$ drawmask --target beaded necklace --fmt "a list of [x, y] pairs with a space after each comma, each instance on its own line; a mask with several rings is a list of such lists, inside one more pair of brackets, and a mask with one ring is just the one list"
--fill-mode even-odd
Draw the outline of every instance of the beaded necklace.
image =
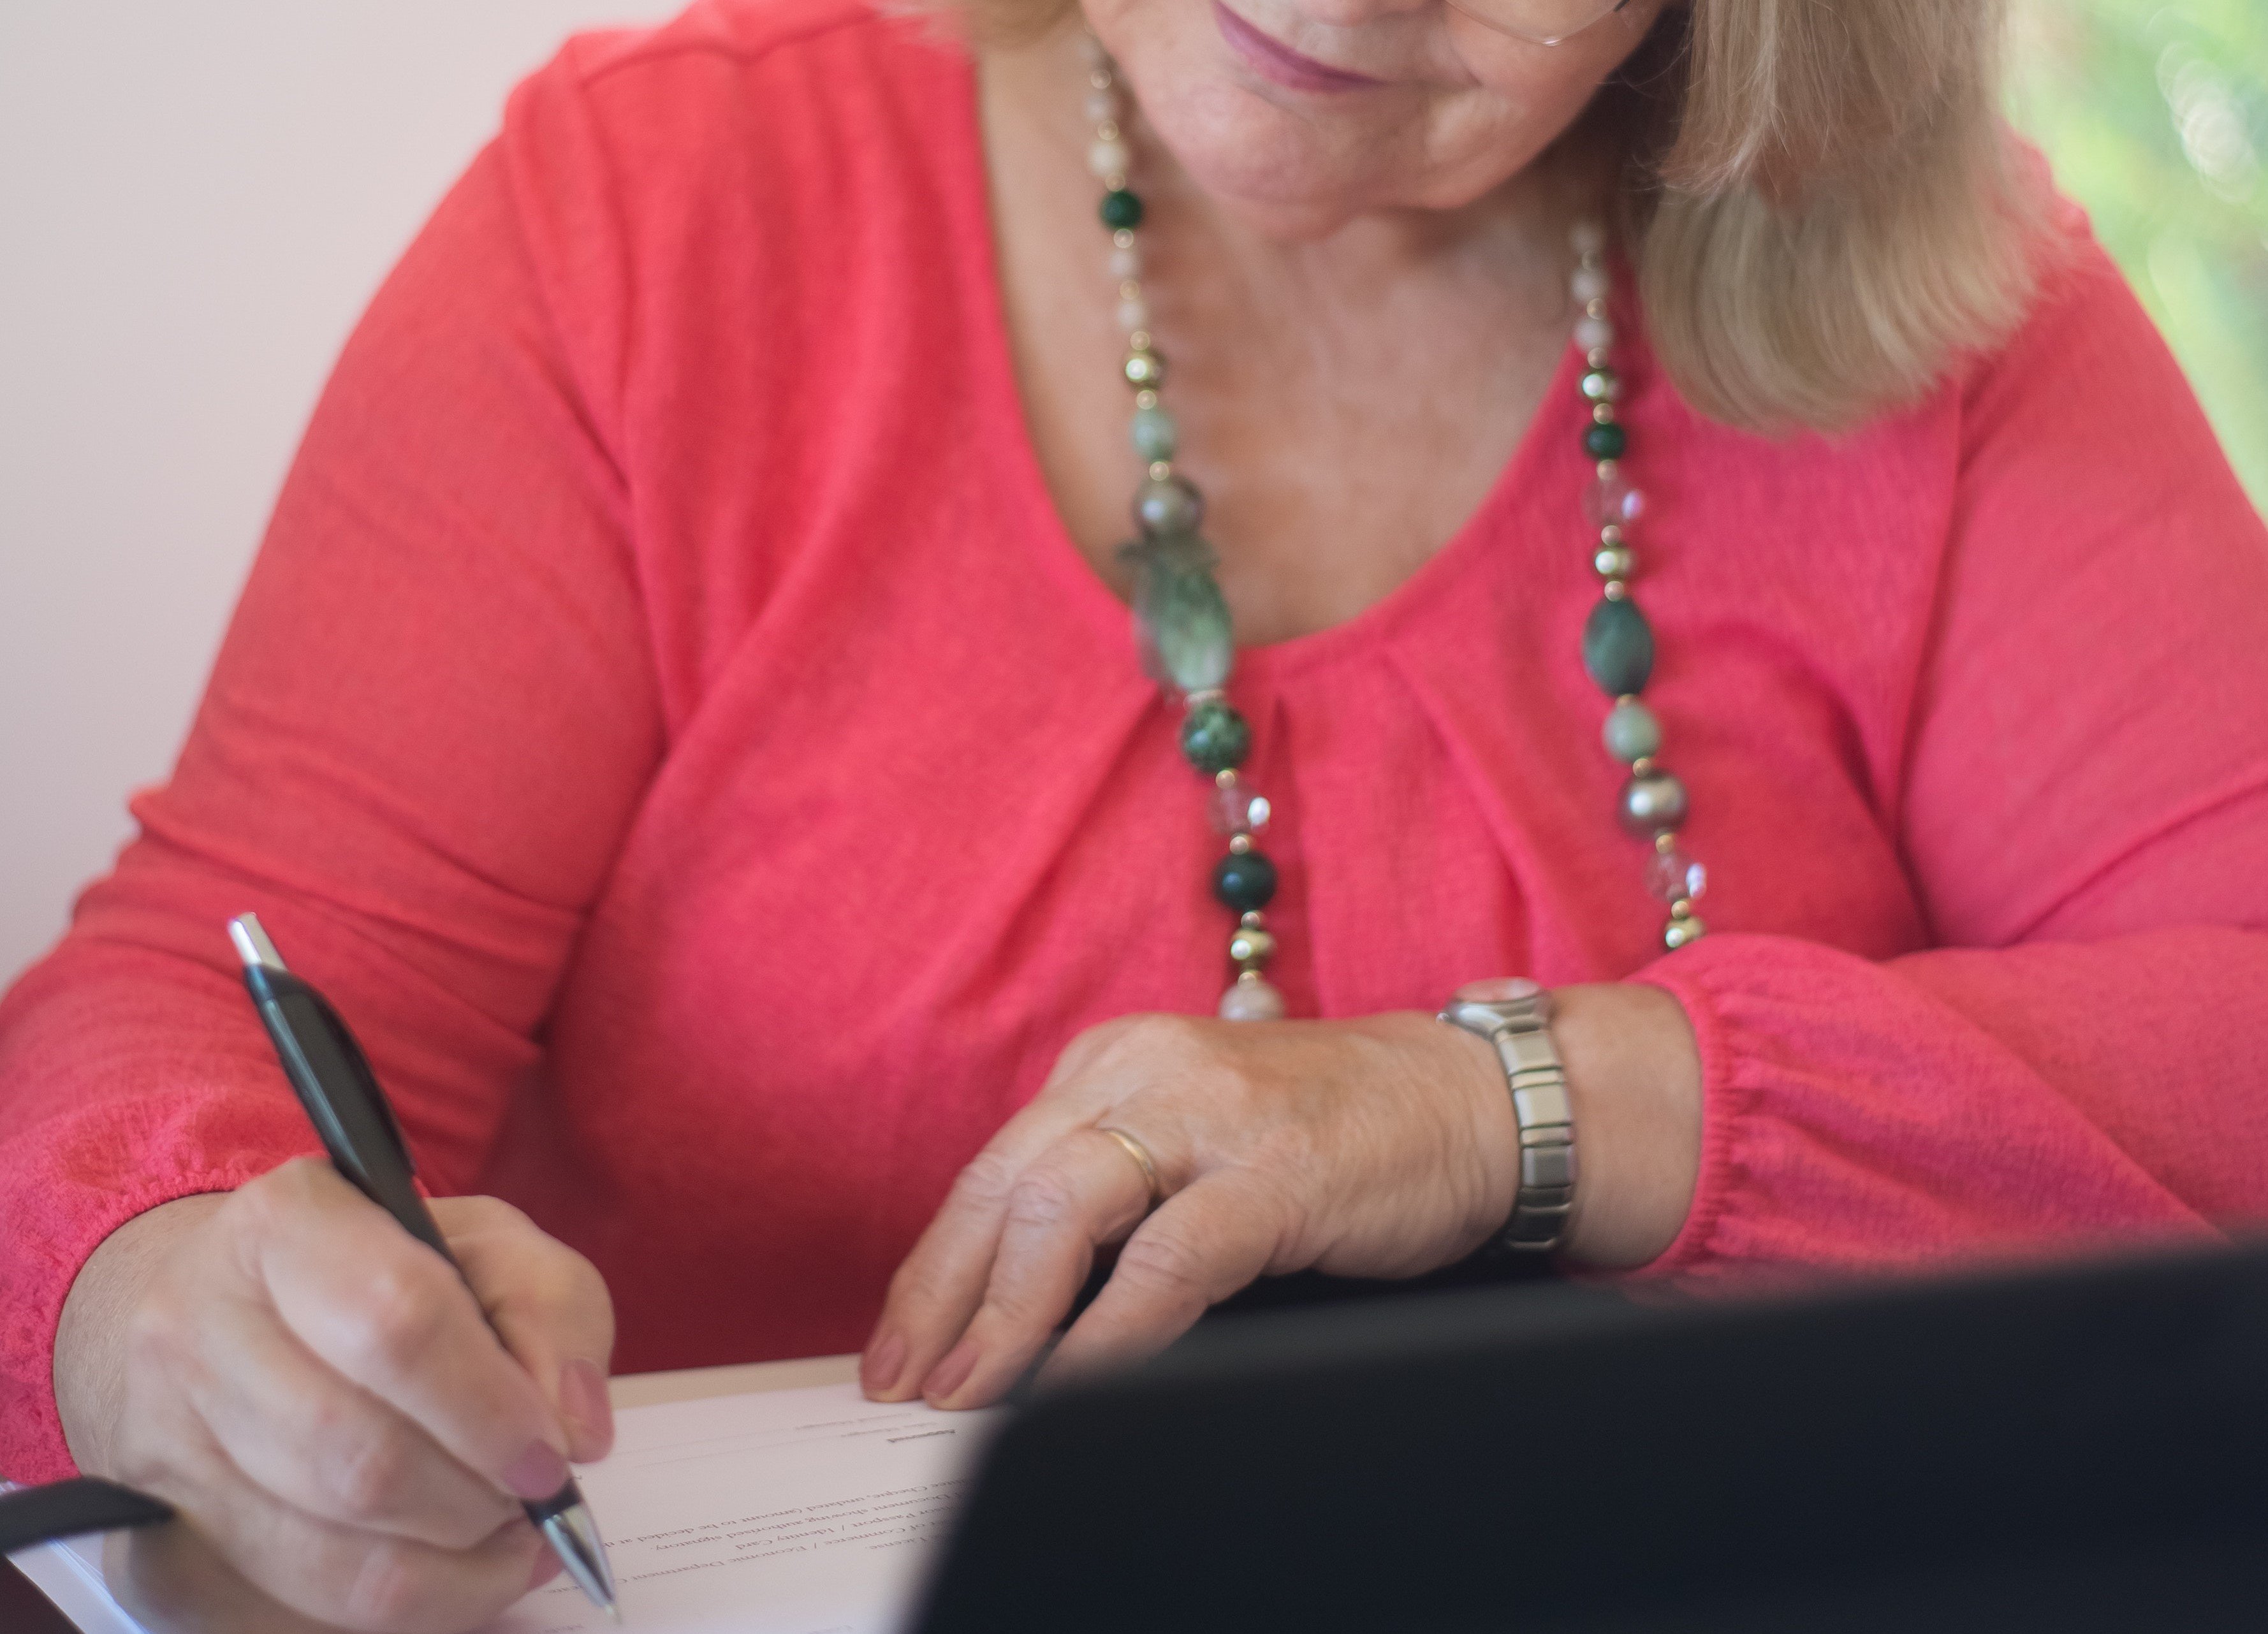
[[[1123, 375], [1136, 396], [1130, 436], [1146, 469], [1132, 505], [1140, 536], [1118, 549], [1134, 574], [1133, 618], [1145, 672], [1182, 698], [1181, 751], [1195, 770], [1211, 781], [1211, 815], [1227, 848], [1211, 874], [1212, 894], [1234, 917], [1226, 952], [1237, 973], [1219, 1001], [1219, 1014], [1231, 1020], [1278, 1020], [1286, 1013], [1283, 995], [1264, 974], [1278, 948], [1264, 914], [1278, 888], [1277, 867], [1256, 845], [1272, 814], [1271, 803], [1241, 776], [1252, 744], [1249, 725], [1226, 697], [1235, 657], [1232, 616], [1213, 574], [1218, 557], [1200, 534], [1204, 506], [1197, 488], [1174, 468], [1179, 430], [1160, 400], [1167, 364], [1153, 344], [1138, 238], [1145, 204], [1128, 185], [1132, 153], [1124, 134], [1115, 65], [1090, 35], [1086, 116], [1094, 128], [1088, 166], [1104, 189], [1098, 213], [1111, 236], [1110, 272], [1117, 283], [1119, 323], [1127, 338]], [[1608, 754], [1628, 769], [1616, 802], [1619, 822], [1631, 836], [1650, 843], [1646, 883], [1669, 909], [1661, 939], [1671, 952], [1698, 939], [1706, 931], [1694, 907], [1706, 888], [1706, 870], [1677, 843], [1690, 806], [1684, 784], [1660, 765], [1660, 723], [1641, 699], [1656, 658], [1653, 630], [1631, 594], [1636, 563], [1630, 534], [1645, 511], [1645, 497], [1623, 473], [1631, 439], [1616, 410], [1624, 391], [1615, 364], [1605, 232], [1588, 221], [1573, 229], [1571, 291], [1581, 312], [1572, 335], [1585, 363], [1579, 386], [1587, 413], [1581, 449], [1594, 468], [1584, 505], [1597, 534], [1591, 563], [1602, 592], [1585, 622], [1580, 648], [1587, 673], [1611, 701], [1601, 732]]]

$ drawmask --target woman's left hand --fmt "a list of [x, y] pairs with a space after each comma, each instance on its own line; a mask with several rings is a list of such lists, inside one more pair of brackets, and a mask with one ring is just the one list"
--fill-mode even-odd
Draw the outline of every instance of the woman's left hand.
[[[1505, 1225], [1517, 1193], [1517, 1129], [1501, 1065], [1485, 1041], [1411, 1012], [1345, 1021], [1227, 1022], [1167, 1015], [1129, 1017], [1089, 1029], [1069, 1045], [1042, 1091], [963, 1171], [935, 1219], [895, 1275], [861, 1370], [870, 1396], [968, 1408], [998, 1399], [1037, 1357], [1085, 1284], [1098, 1247], [1124, 1242], [1107, 1285], [1060, 1343], [1051, 1369], [1161, 1349], [1214, 1304], [1263, 1275], [1308, 1270], [1373, 1278], [1415, 1276], [1462, 1258]], [[1594, 1264], [1639, 1265], [1666, 1248], [1685, 1218], [1699, 1163], [1701, 1071], [1692, 1034], [1679, 1004], [1657, 988], [1622, 984], [1558, 989], [1554, 1031], [1566, 1067], [1585, 1166], [1569, 1244]], [[1153, 1211], [1149, 1177], [1111, 1129], [1135, 1139], [1154, 1161], [1161, 1202]]]
[[[1516, 1187], [1517, 1130], [1501, 1069], [1485, 1043], [1419, 1013], [1399, 1013], [1348, 1021], [1250, 1024], [1151, 1014], [1103, 1023], [1073, 1040], [1040, 1093], [971, 1162], [894, 1281], [861, 1373], [869, 1394], [887, 1400], [923, 1395], [941, 1406], [976, 1406], [1003, 1395], [1036, 1357], [1086, 1282], [1098, 1246], [1124, 1240], [1109, 1282], [1064, 1338], [1050, 1366], [1158, 1349], [1256, 1277], [1313, 1268], [1347, 1276], [1406, 1277], [1454, 1261], [1476, 1247], [1509, 1216]], [[1123, 1130], [1152, 1157], [1163, 1203], [1152, 1211], [1150, 1182], [1137, 1158], [1103, 1130]]]

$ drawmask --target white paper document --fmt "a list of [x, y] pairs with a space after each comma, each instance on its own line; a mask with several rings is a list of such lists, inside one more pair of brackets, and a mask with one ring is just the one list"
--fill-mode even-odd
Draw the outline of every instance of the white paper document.
[[[875, 1405], [846, 1383], [622, 1410], [614, 1454], [577, 1475], [603, 1535], [617, 1585], [623, 1627], [644, 1634], [892, 1634], [912, 1610], [912, 1600], [998, 1414], [939, 1412], [923, 1404]], [[125, 1634], [136, 1627], [100, 1590], [99, 1540], [90, 1538], [15, 1557], [54, 1598], [67, 1586], [93, 1592], [103, 1606], [64, 1605], [86, 1630]], [[492, 1625], [491, 1634], [562, 1634], [613, 1627], [563, 1573]]]
[[[651, 1634], [889, 1634], [902, 1620], [996, 1415], [939, 1412], [923, 1404], [882, 1405], [866, 1402], [851, 1383], [624, 1410], [613, 1456], [578, 1476], [607, 1543], [625, 1627]], [[565, 1576], [525, 1600], [497, 1628], [497, 1634], [554, 1634], [610, 1627]]]

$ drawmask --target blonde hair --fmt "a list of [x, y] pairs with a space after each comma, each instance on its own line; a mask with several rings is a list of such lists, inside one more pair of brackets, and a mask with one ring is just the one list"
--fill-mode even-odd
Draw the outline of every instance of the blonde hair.
[[1650, 338], [1670, 378], [1701, 412], [1747, 428], [1840, 430], [1923, 398], [1962, 355], [1984, 351], [2007, 336], [2029, 307], [2042, 249], [2046, 188], [2020, 159], [1998, 110], [2004, 0], [1693, 0], [1689, 12], [1666, 14], [1660, 32], [1620, 77], [1609, 99], [1628, 110], [1624, 196]]
[[[2046, 188], [2021, 161], [1998, 112], [2005, 0], [1691, 0], [1664, 11], [1646, 40], [1607, 85], [1568, 141], [1620, 153], [1624, 239], [1632, 248], [1652, 348], [1674, 383], [1698, 411], [1735, 426], [1766, 431], [1846, 429], [1924, 398], [1959, 359], [2001, 342], [2028, 310], [2038, 269]], [[961, 0], [980, 38], [1027, 38], [1062, 18], [1074, 0]]]

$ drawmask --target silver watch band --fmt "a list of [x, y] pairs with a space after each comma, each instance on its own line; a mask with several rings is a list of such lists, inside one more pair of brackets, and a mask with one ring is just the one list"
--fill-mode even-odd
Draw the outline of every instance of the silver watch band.
[[1495, 1251], [1527, 1254], [1551, 1252], [1562, 1245], [1571, 1214], [1578, 1174], [1573, 1123], [1565, 1073], [1550, 1032], [1552, 1010], [1549, 993], [1530, 981], [1510, 980], [1469, 984], [1440, 1013], [1440, 1019], [1488, 1040], [1496, 1049], [1505, 1071], [1517, 1123], [1520, 1145], [1519, 1185], [1511, 1217], [1490, 1246]]

